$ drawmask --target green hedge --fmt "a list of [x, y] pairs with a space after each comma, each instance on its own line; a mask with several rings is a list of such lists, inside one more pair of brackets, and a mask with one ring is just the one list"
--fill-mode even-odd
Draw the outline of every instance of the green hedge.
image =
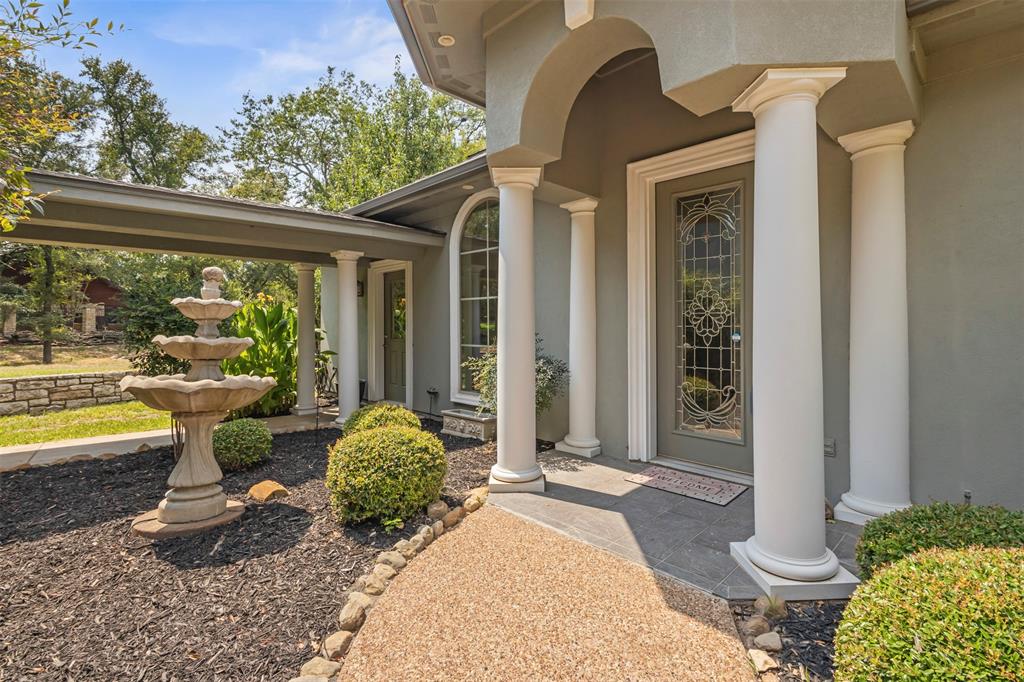
[[365, 406], [353, 412], [345, 421], [343, 427], [343, 435], [348, 436], [366, 430], [389, 426], [404, 426], [418, 429], [422, 427], [419, 419], [413, 412], [399, 405], [381, 402]]
[[223, 471], [241, 470], [256, 465], [270, 456], [273, 440], [269, 427], [258, 419], [242, 418], [222, 424], [215, 429], [213, 435], [213, 444], [214, 456]]
[[846, 609], [836, 635], [835, 678], [837, 682], [912, 680], [971, 682], [1024, 679], [1024, 549], [969, 548], [956, 550], [929, 549], [898, 561], [880, 571], [857, 589]]
[[329, 491], [332, 508], [340, 522], [357, 522], [369, 519], [379, 519], [387, 527], [396, 527], [439, 497], [447, 470], [445, 451], [441, 441], [432, 434], [406, 426], [393, 426], [356, 432], [337, 441], [329, 453], [326, 484]]
[[1002, 507], [955, 505], [944, 501], [927, 505], [918, 505], [883, 516], [866, 524], [856, 550], [857, 561], [862, 570], [862, 576], [866, 578], [880, 567], [920, 550], [934, 547], [952, 549], [973, 546], [998, 547], [1024, 547], [1024, 512], [1008, 510]]

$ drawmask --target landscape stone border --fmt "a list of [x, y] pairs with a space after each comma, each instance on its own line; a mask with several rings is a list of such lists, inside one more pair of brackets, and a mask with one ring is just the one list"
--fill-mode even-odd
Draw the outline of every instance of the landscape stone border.
[[302, 666], [298, 677], [291, 678], [290, 682], [329, 682], [337, 676], [343, 666], [343, 660], [376, 601], [386, 590], [391, 581], [420, 553], [435, 540], [458, 525], [467, 515], [481, 508], [485, 502], [489, 491], [487, 485], [472, 490], [461, 506], [449, 508], [448, 504], [440, 500], [427, 506], [427, 513], [434, 523], [421, 526], [411, 538], [398, 541], [392, 548], [379, 554], [371, 571], [357, 578], [350, 587], [346, 601], [339, 614], [339, 630], [325, 638], [320, 647], [320, 654], [308, 661]]
[[0, 379], [0, 416], [24, 414], [36, 415], [48, 412], [136, 400], [131, 394], [121, 392], [119, 385], [121, 379], [133, 372], [121, 371], [95, 373], [78, 373], [17, 377]]

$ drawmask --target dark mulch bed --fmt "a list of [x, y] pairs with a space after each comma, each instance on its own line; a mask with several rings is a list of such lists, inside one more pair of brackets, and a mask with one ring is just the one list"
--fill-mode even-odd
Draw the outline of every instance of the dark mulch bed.
[[[0, 680], [285, 680], [293, 677], [326, 635], [333, 632], [344, 589], [370, 565], [376, 553], [413, 532], [426, 517], [410, 520], [404, 530], [389, 534], [373, 523], [344, 528], [332, 519], [324, 482], [327, 447], [339, 436], [337, 430], [277, 435], [271, 461], [255, 469], [227, 475], [222, 483], [231, 498], [242, 499], [250, 485], [268, 478], [284, 483], [292, 495], [277, 502], [261, 505], [250, 503], [240, 522], [194, 537], [152, 542], [129, 534], [129, 520], [159, 503], [173, 460], [168, 448], [104, 461], [79, 462], [0, 475]], [[450, 504], [459, 503], [469, 489], [484, 484], [495, 455], [494, 445], [441, 435], [449, 454], [449, 471], [443, 495]], [[437, 434], [440, 425], [426, 421], [425, 427]]]
[[[776, 671], [779, 679], [790, 681], [825, 681], [833, 679], [834, 636], [847, 604], [848, 600], [787, 601], [788, 613], [786, 618], [772, 621], [772, 625], [779, 633], [783, 642], [783, 650], [772, 655], [780, 665], [780, 670]], [[752, 601], [737, 601], [730, 602], [739, 628], [740, 623], [754, 613]]]

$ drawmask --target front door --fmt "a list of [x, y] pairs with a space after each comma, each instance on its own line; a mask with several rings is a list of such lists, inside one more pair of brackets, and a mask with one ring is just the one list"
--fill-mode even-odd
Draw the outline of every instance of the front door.
[[657, 420], [658, 454], [700, 465], [751, 474], [753, 464], [750, 428], [750, 356], [753, 168], [752, 162], [658, 184], [656, 189], [657, 347]]
[[384, 306], [384, 359], [385, 399], [404, 403], [406, 399], [406, 313], [405, 272], [403, 270], [384, 273]]

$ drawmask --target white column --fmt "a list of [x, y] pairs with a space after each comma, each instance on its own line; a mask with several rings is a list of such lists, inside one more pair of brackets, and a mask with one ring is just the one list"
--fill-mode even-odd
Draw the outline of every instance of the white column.
[[852, 212], [850, 338], [850, 489], [835, 508], [836, 518], [862, 524], [871, 519], [910, 505], [909, 418], [909, 371], [906, 225], [904, 161], [905, 142], [915, 130], [911, 120], [842, 136], [838, 141], [852, 156]]
[[346, 418], [359, 407], [359, 387], [358, 301], [357, 262], [363, 252], [340, 250], [330, 254], [337, 260], [338, 283], [338, 346], [335, 350], [338, 358], [338, 403], [339, 413], [336, 423], [340, 426]]
[[297, 401], [291, 412], [297, 415], [303, 415], [315, 413], [317, 409], [315, 390], [316, 322], [314, 294], [314, 264], [295, 264], [298, 278], [298, 336], [297, 359]]
[[752, 112], [755, 118], [755, 146], [752, 357], [751, 384], [754, 473], [755, 535], [743, 543], [733, 543], [732, 554], [763, 587], [779, 577], [797, 581], [824, 581], [835, 576], [839, 568], [837, 557], [826, 547], [824, 505], [822, 337], [817, 185], [816, 106], [819, 98], [845, 75], [845, 68], [810, 68], [806, 69], [767, 69], [733, 104], [733, 110]]
[[592, 198], [583, 198], [560, 206], [571, 212], [570, 289], [569, 325], [569, 433], [555, 446], [558, 451], [585, 457], [596, 457], [601, 451], [600, 442], [596, 436], [596, 375], [597, 371], [596, 340], [597, 329], [595, 244], [595, 212], [598, 201]]
[[493, 181], [499, 187], [499, 255], [497, 353], [497, 463], [492, 467], [489, 484], [492, 492], [544, 490], [544, 476], [536, 460], [534, 248], [534, 224], [533, 193], [540, 180], [541, 168], [494, 168], [492, 172]]

